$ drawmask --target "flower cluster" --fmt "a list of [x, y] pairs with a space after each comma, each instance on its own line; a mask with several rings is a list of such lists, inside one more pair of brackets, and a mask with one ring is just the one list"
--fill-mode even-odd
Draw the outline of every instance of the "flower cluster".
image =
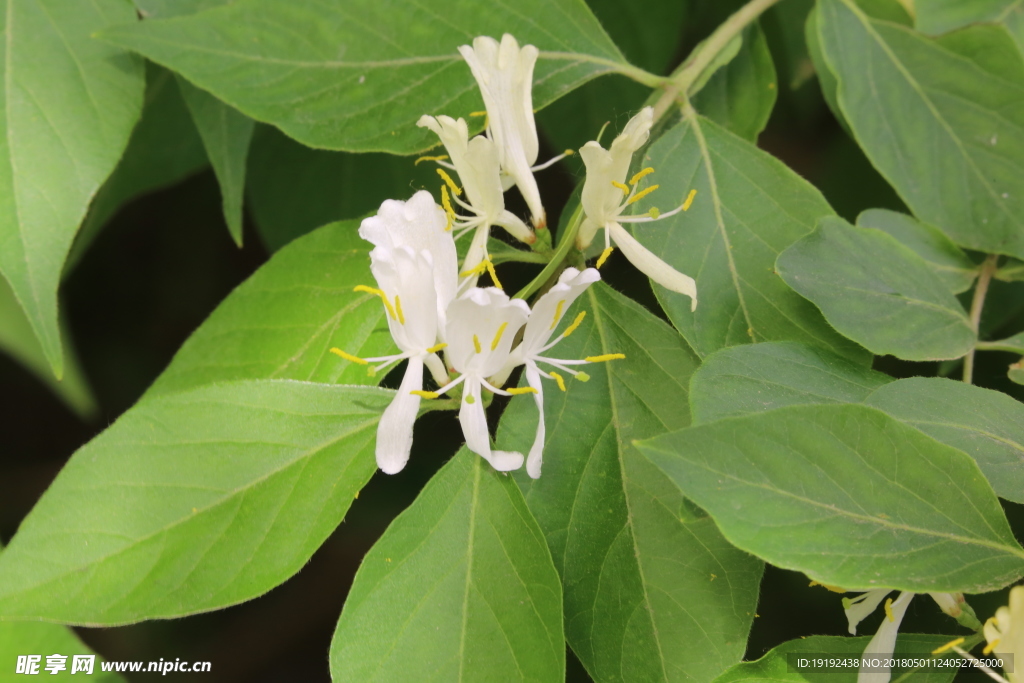
[[[402, 360], [409, 361], [401, 386], [379, 423], [376, 453], [379, 469], [392, 474], [404, 468], [411, 450], [413, 424], [422, 399], [435, 399], [461, 386], [460, 421], [468, 447], [501, 471], [517, 470], [525, 462], [530, 477], [540, 476], [545, 433], [542, 379], [550, 379], [564, 392], [564, 374], [586, 382], [589, 377], [571, 366], [622, 358], [619, 353], [574, 360], [552, 358], [546, 353], [581, 324], [582, 312], [558, 336], [554, 334], [573, 301], [600, 277], [596, 268], [566, 268], [554, 286], [530, 306], [503, 293], [488, 248], [491, 226], [500, 226], [522, 243], [533, 244], [548, 221], [534, 174], [573, 152], [569, 151], [537, 166], [539, 145], [532, 104], [532, 77], [539, 50], [506, 34], [500, 42], [485, 36], [459, 48], [479, 86], [486, 108], [485, 133], [471, 138], [467, 121], [442, 115], [420, 117], [418, 125], [436, 133], [448, 154], [419, 159], [438, 162], [441, 184], [439, 207], [427, 191], [417, 192], [409, 201], [385, 200], [376, 216], [363, 220], [359, 234], [374, 245], [370, 266], [378, 286], [356, 288], [381, 298], [392, 336], [401, 353], [377, 358], [360, 358], [336, 348], [331, 351], [351, 361], [368, 365], [372, 374]], [[680, 207], [661, 215], [654, 207], [640, 215], [623, 215], [627, 208], [657, 189], [656, 185], [639, 190], [639, 181], [653, 171], [646, 168], [625, 182], [633, 155], [646, 141], [654, 119], [649, 106], [632, 119], [607, 151], [592, 141], [580, 151], [588, 172], [582, 194], [584, 217], [575, 243], [583, 251], [602, 227], [605, 231], [605, 249], [597, 263], [599, 268], [611, 253], [613, 241], [640, 270], [670, 290], [688, 295], [696, 307], [696, 284], [644, 248], [620, 224], [651, 221], [689, 209], [693, 192]], [[528, 455], [492, 450], [484, 408], [484, 390], [498, 395], [533, 394], [540, 414], [536, 438]], [[503, 192], [516, 185], [530, 210], [532, 227], [505, 208]], [[523, 366], [527, 387], [502, 389], [515, 367]], [[470, 232], [474, 233], [460, 270], [454, 240]], [[424, 368], [428, 369], [439, 388], [431, 392], [423, 389]], [[478, 279], [487, 272], [496, 287], [477, 288]], [[456, 173], [461, 186], [447, 172]], [[512, 347], [521, 330], [521, 342]]]

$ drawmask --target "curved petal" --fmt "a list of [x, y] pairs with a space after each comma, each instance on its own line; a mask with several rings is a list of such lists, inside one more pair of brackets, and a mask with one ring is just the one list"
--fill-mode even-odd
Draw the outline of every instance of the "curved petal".
[[861, 621], [874, 612], [885, 597], [890, 593], [892, 589], [878, 589], [865, 592], [852, 599], [844, 599], [844, 608], [848, 623], [848, 630], [851, 635], [857, 635], [857, 627]]
[[534, 442], [531, 448], [526, 462], [527, 472], [530, 477], [536, 479], [540, 477], [543, 457], [543, 449], [546, 437], [545, 420], [543, 401], [543, 388], [541, 378], [535, 366], [531, 364], [526, 367], [525, 373], [529, 386], [536, 389], [537, 393], [533, 394], [539, 413], [537, 430]]
[[402, 470], [409, 459], [413, 438], [413, 427], [419, 407], [421, 398], [409, 392], [422, 389], [423, 362], [420, 358], [414, 357], [409, 359], [405, 375], [397, 394], [383, 414], [377, 429], [376, 458], [378, 467], [387, 474], [394, 474]]
[[[892, 613], [892, 621], [886, 616], [875, 635], [868, 644], [864, 652], [884, 660], [890, 658], [894, 651], [899, 627], [910, 601], [915, 594], [911, 592], [901, 592], [899, 596], [891, 605]], [[869, 672], [858, 672], [858, 683], [888, 683], [892, 674], [886, 666], [885, 671]]]
[[691, 297], [691, 312], [697, 308], [697, 292], [695, 280], [673, 268], [644, 247], [618, 223], [612, 222], [606, 228], [610, 230], [611, 238], [633, 265], [655, 282], [669, 290]]

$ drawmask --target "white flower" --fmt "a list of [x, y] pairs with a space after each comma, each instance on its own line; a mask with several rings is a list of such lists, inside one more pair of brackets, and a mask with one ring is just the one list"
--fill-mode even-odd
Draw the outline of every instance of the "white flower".
[[448, 346], [446, 353], [449, 364], [462, 375], [430, 395], [433, 399], [460, 384], [464, 384], [459, 418], [468, 448], [486, 459], [497, 471], [511, 471], [523, 466], [524, 456], [518, 452], [492, 451], [482, 396], [483, 387], [497, 394], [508, 395], [529, 392], [533, 389], [512, 389], [505, 391], [492, 385], [487, 378], [499, 372], [506, 365], [513, 339], [518, 331], [525, 323], [530, 312], [528, 305], [522, 300], [510, 298], [498, 288], [473, 288], [451, 303], [448, 310], [447, 334]]
[[401, 353], [388, 356], [363, 359], [335, 348], [330, 351], [348, 360], [365, 365], [378, 362], [383, 364], [370, 370], [371, 374], [399, 361], [408, 359], [408, 365], [398, 392], [382, 416], [377, 429], [376, 458], [379, 469], [390, 475], [402, 471], [411, 451], [413, 426], [423, 393], [423, 366], [427, 365], [438, 384], [445, 384], [449, 379], [443, 363], [436, 353], [446, 345], [438, 343], [447, 307], [454, 296], [457, 278], [455, 249], [451, 234], [445, 232], [445, 216], [427, 192], [420, 192], [407, 202], [388, 200], [383, 203], [377, 216], [365, 219], [360, 228], [360, 235], [377, 246], [370, 252], [372, 272], [379, 288], [360, 286], [356, 290], [374, 294], [382, 299], [390, 332]]
[[536, 479], [541, 475], [542, 455], [546, 435], [541, 377], [555, 380], [561, 390], [565, 390], [563, 378], [556, 372], [544, 372], [538, 365], [539, 361], [552, 366], [585, 381], [589, 378], [586, 374], [572, 370], [568, 366], [619, 358], [621, 354], [588, 358], [584, 360], [566, 360], [549, 358], [542, 355], [575, 330], [583, 320], [586, 312], [580, 312], [573, 323], [564, 330], [553, 342], [548, 342], [551, 336], [574, 301], [592, 284], [600, 279], [597, 269], [589, 268], [581, 272], [573, 268], [567, 268], [561, 275], [557, 284], [535, 302], [524, 332], [523, 340], [510, 355], [507, 369], [523, 364], [528, 386], [535, 390], [534, 396], [539, 412], [537, 432], [526, 463], [529, 476]]
[[647, 106], [629, 121], [623, 131], [612, 143], [608, 151], [595, 141], [588, 142], [580, 151], [587, 173], [580, 201], [586, 216], [577, 236], [577, 244], [582, 250], [591, 244], [598, 229], [605, 229], [605, 250], [598, 262], [598, 268], [612, 251], [611, 242], [615, 243], [634, 266], [663, 287], [691, 297], [691, 311], [697, 307], [696, 283], [692, 278], [677, 271], [640, 244], [620, 223], [637, 223], [658, 220], [688, 209], [695, 193], [692, 191], [682, 206], [661, 215], [655, 208], [644, 214], [633, 216], [622, 216], [626, 208], [657, 189], [657, 184], [637, 192], [639, 181], [654, 170], [647, 168], [634, 175], [627, 186], [626, 178], [633, 155], [647, 141], [653, 121], [653, 109]]
[[[474, 286], [479, 273], [476, 268], [489, 258], [487, 243], [490, 226], [495, 225], [503, 227], [515, 238], [528, 244], [537, 241], [533, 231], [519, 218], [505, 209], [498, 154], [493, 141], [484, 136], [468, 137], [468, 127], [464, 119], [455, 120], [447, 116], [434, 117], [424, 115], [416, 125], [428, 128], [437, 134], [446, 148], [452, 164], [444, 164], [457, 172], [465, 190], [468, 203], [460, 199], [461, 190], [443, 170], [438, 170], [447, 185], [442, 185], [442, 202], [448, 215], [449, 226], [457, 229], [456, 239], [469, 230], [476, 230], [463, 267], [467, 277], [462, 286], [466, 288]], [[451, 205], [452, 199], [473, 216], [469, 217], [457, 216]], [[448, 193], [451, 188], [451, 200]]]
[[[875, 635], [869, 642], [864, 652], [885, 661], [890, 658], [894, 651], [899, 627], [914, 593], [910, 592], [901, 592], [895, 601], [887, 600], [885, 607], [886, 616]], [[858, 683], [886, 683], [890, 680], [891, 674], [889, 667], [885, 666], [883, 671], [859, 671], [858, 676]]]
[[[1016, 586], [1010, 590], [1009, 605], [998, 608], [994, 616], [985, 622], [983, 631], [987, 644], [985, 655], [995, 651], [1003, 655], [1012, 655], [1016, 672], [1005, 672], [1008, 683], [1024, 683], [1024, 676], [1017, 667], [1024, 666], [1024, 586]], [[963, 655], [963, 651], [957, 648]], [[990, 673], [993, 677], [998, 676]]]
[[464, 45], [459, 48], [480, 88], [488, 116], [488, 134], [496, 145], [501, 168], [512, 178], [522, 194], [531, 212], [534, 225], [540, 229], [546, 225], [545, 214], [532, 168], [540, 151], [532, 105], [532, 81], [534, 68], [539, 52], [532, 44], [521, 47], [512, 35], [504, 34], [500, 43], [486, 35], [475, 38], [472, 47]]

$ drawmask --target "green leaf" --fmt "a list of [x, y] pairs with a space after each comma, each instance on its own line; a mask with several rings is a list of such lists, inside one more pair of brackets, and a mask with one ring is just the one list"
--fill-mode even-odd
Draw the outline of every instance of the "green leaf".
[[88, 4], [72, 0], [7, 0], [3, 23], [4, 75], [2, 128], [4, 142], [0, 149], [0, 272], [7, 280], [24, 310], [57, 379], [64, 374], [57, 308], [57, 291], [65, 258], [93, 195], [115, 166], [128, 141], [129, 135], [141, 112], [144, 84], [142, 60], [90, 38], [93, 33], [113, 23], [134, 21], [132, 6], [121, 0], [97, 0]]
[[814, 67], [822, 93], [827, 105], [838, 122], [846, 132], [852, 136], [850, 127], [839, 105], [837, 93], [838, 89], [838, 80], [826, 60], [822, 51], [819, 26], [820, 20], [820, 12], [817, 3], [808, 15], [805, 26], [805, 37], [808, 48], [808, 52]]
[[[38, 666], [38, 674], [45, 676], [45, 680], [86, 680], [97, 683], [124, 683], [124, 679], [116, 673], [100, 671], [102, 658], [97, 656], [94, 661], [92, 676], [85, 676], [82, 671], [72, 673], [74, 655], [95, 655], [93, 651], [83, 643], [70, 628], [56, 624], [33, 622], [0, 622], [0, 672], [0, 680], [18, 681], [23, 680], [31, 680], [15, 674], [19, 655], [35, 654], [41, 656]], [[68, 657], [64, 662], [66, 669], [55, 675], [46, 670], [47, 656], [56, 653]]]
[[724, 418], [762, 412], [790, 405], [810, 404], [853, 403], [863, 401], [877, 388], [893, 380], [888, 376], [852, 362], [827, 350], [790, 341], [738, 346], [720, 350], [708, 356], [694, 374], [690, 386], [690, 399], [694, 425]]
[[938, 35], [978, 22], [993, 22], [1003, 25], [1011, 33], [1020, 49], [1024, 52], [1024, 5], [1018, 0], [973, 0], [966, 2], [959, 0], [915, 0], [916, 28], [923, 33]]
[[[662, 211], [683, 200], [691, 189], [698, 190], [690, 210], [634, 230], [638, 240], [676, 269], [697, 279], [699, 305], [692, 314], [688, 298], [654, 286], [656, 295], [669, 317], [701, 358], [722, 347], [759, 341], [794, 340], [823, 346], [855, 360], [867, 360], [864, 350], [834, 332], [814, 306], [791, 290], [773, 270], [777, 254], [812, 230], [820, 217], [833, 213], [819, 192], [776, 159], [702, 117], [693, 116], [668, 131], [649, 148], [647, 164], [657, 169], [652, 181], [662, 186], [654, 196]], [[642, 202], [641, 212], [651, 204]]]
[[693, 100], [694, 107], [702, 114], [742, 138], [754, 142], [767, 124], [777, 96], [777, 81], [775, 69], [765, 36], [759, 24], [755, 22], [744, 31], [742, 45], [737, 56], [723, 68], [716, 72]]
[[861, 213], [857, 218], [857, 226], [880, 230], [890, 235], [920, 256], [947, 285], [950, 291], [955, 294], [963, 292], [970, 288], [978, 274], [979, 267], [941, 231], [908, 215], [884, 209], [870, 209]]
[[1024, 404], [1003, 393], [943, 378], [924, 378], [919, 377], [900, 380], [878, 388], [864, 402], [950, 446], [957, 448], [974, 458], [999, 497], [1024, 504]]
[[[632, 441], [683, 427], [689, 422], [686, 385], [698, 361], [676, 332], [639, 305], [599, 283], [578, 300], [568, 319], [581, 309], [589, 312], [581, 327], [549, 354], [571, 359], [613, 352], [625, 353], [626, 359], [588, 367], [589, 382], [568, 379], [566, 394], [547, 384], [544, 397], [547, 434], [543, 475], [537, 480], [516, 476], [547, 539], [564, 587], [566, 638], [595, 681], [641, 680], [646, 681], [708, 680], [741, 658], [756, 604], [762, 564], [726, 543], [711, 520], [687, 503], [673, 484], [634, 449]], [[498, 447], [526, 452], [534, 440], [537, 410], [532, 396], [514, 397], [500, 422]]]
[[374, 295], [353, 292], [353, 286], [373, 283], [368, 256], [371, 245], [358, 237], [356, 221], [332, 223], [287, 245], [233, 292], [188, 339], [146, 395], [153, 396], [228, 380], [285, 378], [327, 383], [376, 384], [382, 377], [368, 377], [366, 367], [345, 361], [328, 351], [337, 346], [352, 354], [373, 357], [394, 349], [384, 318], [384, 309]]
[[[194, 84], [255, 119], [275, 125], [290, 136], [310, 146], [358, 152], [379, 151], [405, 155], [435, 146], [437, 138], [414, 124], [422, 114], [446, 114], [461, 118], [483, 108], [477, 86], [456, 48], [481, 35], [514, 34], [521, 44], [535, 44], [541, 51], [534, 82], [534, 105], [537, 110], [584, 82], [604, 73], [632, 70], [582, 0], [534, 0], [516, 5], [482, 4], [469, 0], [448, 0], [427, 5], [410, 0], [382, 3], [371, 0], [356, 0], [312, 6], [275, 0], [243, 0], [188, 16], [121, 26], [102, 32], [103, 39], [139, 53], [179, 73]], [[473, 120], [478, 130], [484, 124], [481, 117]]]
[[437, 196], [441, 180], [433, 163], [414, 164], [414, 159], [382, 154], [353, 154], [311, 149], [298, 143], [270, 126], [257, 126], [252, 142], [247, 184], [247, 199], [258, 230], [265, 244], [272, 251], [328, 222], [359, 217], [376, 211], [385, 199], [407, 199], [419, 189], [430, 189]]
[[255, 122], [207, 93], [193, 86], [183, 79], [178, 78], [178, 83], [212, 165], [221, 189], [224, 215], [231, 235], [238, 246], [242, 245], [242, 210], [246, 163]]
[[133, 0], [134, 4], [144, 19], [166, 18], [191, 14], [227, 4], [232, 0]]
[[5, 279], [0, 275], [0, 350], [7, 353], [27, 368], [65, 402], [69, 408], [81, 417], [88, 419], [95, 415], [97, 406], [86, 379], [76, 358], [66, 326], [62, 324], [63, 345], [66, 352], [64, 377], [59, 381], [55, 378], [38, 340], [33, 332], [29, 322]]
[[962, 452], [939, 442], [873, 408], [857, 405], [813, 405], [787, 407], [766, 413], [728, 419], [683, 430], [638, 444], [640, 449], [670, 476], [683, 492], [713, 517], [726, 538], [733, 544], [783, 568], [801, 571], [819, 582], [854, 589], [890, 587], [917, 592], [985, 592], [1003, 587], [1024, 575], [1024, 552], [1014, 539], [996, 497], [977, 464]]
[[908, 360], [936, 360], [958, 358], [973, 348], [976, 338], [967, 315], [945, 284], [919, 256], [883, 231], [855, 227], [838, 218], [829, 217], [822, 220], [817, 230], [792, 245], [777, 258], [776, 269], [788, 285], [818, 306], [831, 325], [841, 333], [879, 355], [889, 354]]
[[[827, 657], [860, 657], [870, 642], [870, 637], [850, 637], [814, 635], [796, 640], [788, 641], [772, 649], [759, 660], [738, 664], [716, 679], [714, 683], [762, 682], [766, 681], [802, 683], [810, 681], [817, 683], [858, 683], [858, 669], [854, 668], [808, 673], [792, 670], [787, 658], [791, 656], [814, 654]], [[931, 652], [951, 640], [948, 635], [902, 634], [898, 636], [893, 655], [898, 658], [932, 658]], [[891, 679], [892, 683], [911, 681], [915, 683], [950, 683], [959, 671], [959, 655], [954, 653], [943, 656], [950, 662], [945, 668], [936, 672], [907, 671], [893, 667]]]
[[373, 450], [376, 423], [392, 392], [378, 389], [266, 380], [220, 384], [141, 401], [102, 434], [75, 453], [25, 520], [0, 560], [0, 615], [81, 624], [108, 625], [179, 616], [228, 606], [263, 594], [299, 570], [343, 517], [353, 498], [376, 470]]
[[385, 533], [364, 558], [348, 596], [331, 645], [331, 673], [334, 681], [462, 680], [477, 681], [555, 681], [564, 680], [565, 652], [561, 608], [561, 586], [543, 535], [512, 478], [493, 470], [483, 459], [464, 448], [426, 485], [415, 502], [391, 524]]
[[955, 52], [902, 26], [872, 20], [848, 0], [821, 0], [819, 26], [824, 56], [839, 81], [838, 102], [859, 144], [877, 169], [889, 181], [918, 218], [943, 230], [959, 245], [987, 252], [1024, 256], [1024, 198], [1019, 181], [1024, 172], [1024, 84], [1019, 77], [1021, 69], [1019, 52], [1016, 64], [979, 56], [973, 59], [964, 56], [969, 42], [979, 54], [991, 39], [991, 33], [965, 31]]
[[995, 272], [994, 277], [1000, 280], [1009, 282], [1024, 281], [1024, 260], [1012, 259], [1007, 259], [1006, 263]]
[[64, 267], [65, 277], [75, 266], [107, 222], [128, 201], [141, 194], [174, 184], [203, 168], [207, 163], [206, 153], [176, 84], [173, 74], [151, 63], [147, 63], [145, 100], [141, 120], [132, 132], [128, 145], [116, 168], [95, 195], [86, 218], [76, 237]]
[[1008, 378], [1015, 383], [1024, 385], [1024, 367], [1021, 361], [1011, 365], [1008, 369]]

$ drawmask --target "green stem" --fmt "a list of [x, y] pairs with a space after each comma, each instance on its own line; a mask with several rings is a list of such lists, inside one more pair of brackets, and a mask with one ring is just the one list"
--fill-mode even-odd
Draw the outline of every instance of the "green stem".
[[978, 341], [975, 346], [975, 350], [992, 351], [1001, 351], [1021, 354], [1022, 348], [1018, 345], [1014, 345], [1002, 343], [998, 341], [994, 342], [982, 342]]
[[681, 96], [689, 96], [689, 90], [719, 54], [732, 40], [750, 24], [757, 20], [760, 15], [780, 0], [751, 0], [719, 26], [680, 67], [670, 78], [664, 94], [653, 104], [655, 120], [659, 120], [670, 108], [673, 102]]
[[491, 253], [491, 260], [494, 265], [510, 262], [517, 262], [541, 264], [546, 264], [549, 260], [548, 255], [537, 252], [529, 252], [521, 250], [510, 251], [505, 252]]
[[558, 246], [547, 265], [534, 279], [516, 294], [513, 298], [525, 299], [541, 288], [561, 266], [575, 243], [576, 235], [583, 221], [582, 204], [579, 204], [570, 218], [567, 228], [559, 241]]
[[539, 58], [592, 63], [608, 67], [610, 71], [622, 74], [642, 84], [652, 88], [660, 87], [668, 83], [668, 78], [654, 74], [628, 63], [580, 53], [540, 51]]
[[[970, 325], [976, 336], [979, 330], [981, 316], [988, 288], [993, 275], [996, 270], [999, 256], [994, 254], [988, 256], [982, 265], [972, 301], [970, 313]], [[971, 349], [965, 357], [963, 373], [963, 382], [972, 384], [975, 352], [977, 347], [977, 341], [975, 347]]]

